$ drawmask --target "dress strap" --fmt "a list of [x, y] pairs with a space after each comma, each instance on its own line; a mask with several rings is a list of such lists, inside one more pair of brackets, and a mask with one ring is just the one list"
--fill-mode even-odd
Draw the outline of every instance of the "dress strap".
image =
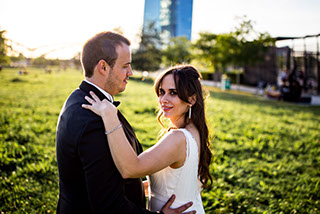
[[196, 147], [196, 151], [198, 150], [198, 146], [196, 141], [195, 140], [195, 139], [191, 133], [186, 129], [184, 128], [180, 128], [182, 129], [177, 129], [183, 132], [186, 138], [186, 153], [187, 157], [186, 160], [184, 164], [186, 163], [189, 158], [189, 157], [191, 154], [194, 147]]

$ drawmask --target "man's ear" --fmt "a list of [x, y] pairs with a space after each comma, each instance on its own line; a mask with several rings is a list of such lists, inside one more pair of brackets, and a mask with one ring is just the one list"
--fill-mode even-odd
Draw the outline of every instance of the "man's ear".
[[99, 73], [106, 75], [108, 75], [110, 70], [110, 66], [108, 64], [105, 60], [100, 60], [97, 65]]
[[192, 94], [192, 96], [188, 98], [189, 103], [193, 106], [196, 102], [197, 97], [195, 93], [193, 96]]

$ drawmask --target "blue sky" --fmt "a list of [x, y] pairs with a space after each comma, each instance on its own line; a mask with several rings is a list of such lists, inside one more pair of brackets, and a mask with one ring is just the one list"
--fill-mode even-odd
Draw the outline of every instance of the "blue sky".
[[[117, 27], [121, 27], [124, 33], [132, 42], [134, 47], [138, 42], [137, 34], [141, 28], [143, 19], [144, 0], [92, 0], [88, 1], [78, 0], [1, 0], [0, 28], [7, 31], [6, 36], [10, 39], [23, 45], [30, 48], [39, 48], [34, 51], [28, 51], [24, 48], [20, 47], [19, 51], [24, 52], [26, 55], [35, 57], [43, 53], [51, 52], [54, 49], [60, 49], [46, 55], [51, 58], [68, 58], [73, 56], [77, 52], [81, 50], [81, 45], [89, 38], [100, 31], [111, 30]], [[248, 19], [255, 21], [254, 28], [260, 32], [268, 32], [273, 36], [301, 36], [320, 33], [320, 0], [223, 0], [194, 0], [192, 35], [192, 40], [196, 39], [199, 32], [206, 31], [216, 33], [230, 32], [236, 25], [237, 21], [234, 17], [246, 15]], [[307, 41], [311, 44], [315, 41]]]

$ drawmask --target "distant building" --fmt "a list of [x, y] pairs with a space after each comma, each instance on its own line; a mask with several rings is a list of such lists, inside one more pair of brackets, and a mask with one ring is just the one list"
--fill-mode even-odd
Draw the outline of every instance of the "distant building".
[[277, 83], [278, 70], [277, 67], [277, 51], [278, 51], [276, 47], [269, 47], [268, 51], [264, 54], [264, 60], [260, 62], [255, 65], [245, 66], [243, 76], [243, 84], [247, 85], [256, 86], [263, 83], [265, 86], [265, 84], [269, 84], [276, 85]]
[[161, 4], [161, 0], [145, 0], [144, 15], [143, 26], [143, 30], [146, 31], [147, 31], [150, 25], [154, 25], [153, 26], [160, 34], [161, 30], [160, 20]]
[[171, 38], [176, 37], [180, 37], [184, 36], [189, 40], [191, 40], [192, 22], [193, 0], [145, 0], [144, 18], [143, 29], [145, 31], [147, 30], [151, 23], [153, 23], [155, 29], [156, 29], [161, 33], [161, 37], [163, 38], [165, 43]]

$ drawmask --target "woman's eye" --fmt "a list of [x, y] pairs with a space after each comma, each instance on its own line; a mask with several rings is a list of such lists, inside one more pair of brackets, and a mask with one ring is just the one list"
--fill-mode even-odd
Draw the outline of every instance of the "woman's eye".
[[173, 91], [169, 93], [172, 95], [176, 95], [177, 93]]

